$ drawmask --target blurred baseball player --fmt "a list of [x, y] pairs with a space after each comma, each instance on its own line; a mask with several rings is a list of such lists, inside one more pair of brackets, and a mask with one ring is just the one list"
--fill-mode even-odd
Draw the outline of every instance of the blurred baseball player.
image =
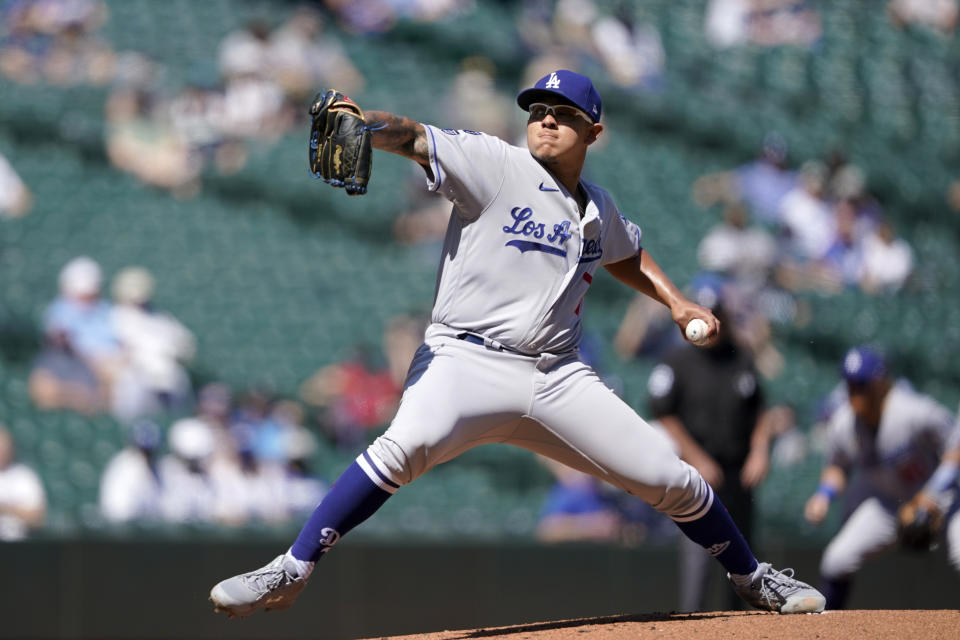
[[[897, 509], [906, 502], [943, 512], [949, 506], [950, 494], [956, 482], [957, 464], [960, 460], [960, 434], [951, 435], [955, 417], [932, 398], [914, 391], [907, 383], [891, 379], [883, 354], [871, 348], [861, 346], [849, 350], [843, 359], [842, 370], [850, 400], [836, 410], [829, 422], [827, 457], [818, 488], [805, 505], [805, 518], [816, 525], [825, 519], [832, 499], [846, 488], [849, 479], [855, 475], [863, 485], [858, 487], [866, 497], [852, 512], [826, 548], [820, 566], [828, 609], [840, 609], [845, 605], [853, 576], [869, 558], [896, 545], [898, 540]], [[960, 568], [960, 519], [953, 517], [948, 532], [952, 562]], [[943, 455], [946, 442], [953, 442], [947, 456]], [[934, 473], [942, 457], [944, 461], [940, 471]]]
[[558, 69], [518, 95], [517, 104], [528, 113], [526, 150], [480, 132], [437, 128], [381, 111], [368, 111], [364, 117], [373, 132], [373, 147], [412, 159], [425, 169], [428, 188], [444, 195], [454, 204], [438, 275], [431, 325], [410, 367], [400, 407], [389, 429], [346, 469], [306, 523], [291, 548], [263, 568], [219, 582], [210, 593], [217, 610], [235, 616], [289, 607], [308, 581], [316, 563], [340, 538], [375, 512], [397, 490], [436, 466], [482, 443], [506, 441], [595, 476], [642, 499], [674, 520], [686, 535], [708, 550], [728, 570], [733, 588], [754, 607], [786, 613], [822, 611], [824, 597], [813, 588], [757, 560], [720, 501], [697, 471], [673, 454], [670, 443], [605, 386], [578, 355], [583, 299], [600, 265], [618, 279], [666, 305], [681, 330], [694, 318], [705, 320], [713, 337], [720, 329], [712, 312], [685, 299], [640, 243], [641, 229], [623, 217], [606, 191], [580, 178], [588, 147], [602, 134], [601, 99], [588, 77]]

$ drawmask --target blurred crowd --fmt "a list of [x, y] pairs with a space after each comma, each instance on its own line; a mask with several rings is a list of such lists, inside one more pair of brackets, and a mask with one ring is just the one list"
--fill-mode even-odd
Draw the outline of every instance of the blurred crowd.
[[212, 382], [200, 390], [193, 414], [174, 420], [165, 431], [155, 421], [137, 420], [128, 427], [128, 443], [106, 465], [100, 482], [100, 510], [106, 522], [160, 521], [181, 524], [211, 523], [232, 526], [258, 522], [280, 524], [298, 519], [312, 511], [326, 492], [326, 483], [310, 467], [319, 445], [316, 436], [304, 424], [304, 411], [298, 402], [274, 398], [262, 391], [253, 390], [236, 399], [227, 385]]
[[[775, 325], [805, 325], [810, 319], [801, 294], [831, 296], [855, 289], [871, 295], [892, 295], [910, 286], [916, 263], [913, 247], [895, 233], [893, 224], [869, 189], [866, 172], [835, 149], [823, 158], [805, 160], [798, 168], [790, 163], [787, 140], [775, 131], [766, 135], [756, 158], [734, 168], [701, 176], [691, 186], [691, 199], [708, 214], [719, 218], [697, 242], [698, 273], [690, 282], [691, 291], [705, 285], [719, 288], [725, 300], [739, 341], [750, 348], [763, 375], [775, 379], [786, 365], [773, 340]], [[657, 357], [679, 341], [668, 313], [646, 297], [638, 296], [630, 305], [615, 338], [615, 348], [622, 357]]]
[[[42, 345], [31, 366], [27, 389], [36, 408], [46, 411], [71, 411], [90, 416], [109, 414], [125, 433], [126, 445], [104, 467], [99, 503], [104, 520], [113, 523], [150, 520], [178, 523], [211, 523], [237, 525], [253, 522], [284, 523], [313, 509], [325, 492], [325, 483], [315, 468], [318, 452], [335, 449], [349, 456], [364, 448], [388, 423], [396, 409], [409, 363], [422, 338], [427, 319], [418, 315], [397, 315], [386, 324], [380, 349], [360, 344], [341, 361], [322, 367], [304, 381], [296, 398], [284, 398], [260, 387], [237, 393], [223, 382], [208, 382], [195, 391], [189, 369], [198, 347], [195, 336], [183, 323], [154, 304], [156, 280], [148, 270], [138, 266], [123, 267], [112, 277], [107, 297], [103, 268], [90, 256], [78, 256], [63, 266], [57, 280], [58, 292], [42, 314]], [[28, 494], [33, 502], [44, 485], [21, 465], [16, 472], [0, 476], [0, 507], [5, 503], [4, 491]], [[13, 459], [12, 440], [7, 433], [0, 456], [0, 462]], [[43, 519], [23, 516], [18, 536]]]
[[197, 194], [204, 171], [209, 167], [224, 175], [240, 171], [247, 162], [250, 145], [269, 146], [295, 126], [303, 124], [308, 100], [320, 87], [335, 86], [348, 93], [362, 90], [365, 80], [333, 34], [326, 32], [323, 14], [306, 5], [294, 10], [286, 20], [274, 26], [259, 18], [226, 35], [218, 47], [216, 71], [199, 66], [192, 70], [184, 86], [176, 92], [162, 82], [163, 70], [154, 62], [141, 56], [126, 75], [115, 82], [105, 107], [107, 152], [113, 164], [152, 185], [170, 190], [182, 198]]
[[293, 10], [284, 22], [274, 25], [258, 19], [227, 35], [219, 44], [216, 64], [211, 68], [199, 63], [179, 82], [172, 80], [163, 65], [140, 51], [117, 51], [100, 33], [110, 14], [103, 0], [19, 0], [3, 4], [0, 15], [0, 74], [21, 84], [45, 83], [57, 86], [91, 85], [109, 88], [104, 114], [106, 152], [113, 165], [150, 185], [170, 191], [181, 197], [191, 197], [200, 191], [202, 175], [209, 166], [226, 175], [243, 169], [249, 155], [249, 145], [270, 145], [305, 117], [304, 105], [319, 87], [335, 86], [349, 93], [362, 90], [365, 80], [334, 35], [325, 29], [325, 15], [308, 3]]
[[184, 366], [192, 360], [195, 352], [195, 337], [183, 324], [170, 314], [156, 308], [153, 303], [155, 280], [151, 273], [142, 267], [133, 266], [121, 269], [112, 280], [112, 300], [103, 294], [103, 273], [99, 264], [88, 256], [78, 256], [64, 266], [58, 277], [58, 296], [48, 305], [43, 318], [43, 349], [34, 362], [29, 379], [29, 389], [32, 400], [40, 408], [47, 410], [67, 409], [89, 414], [109, 412], [124, 423], [166, 411], [181, 411], [191, 399], [190, 381]]

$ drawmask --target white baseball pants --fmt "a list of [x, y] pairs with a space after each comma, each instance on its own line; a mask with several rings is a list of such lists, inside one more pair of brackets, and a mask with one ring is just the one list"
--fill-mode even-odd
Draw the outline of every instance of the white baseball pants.
[[389, 429], [367, 449], [376, 468], [373, 479], [381, 474], [390, 481], [380, 485], [388, 492], [409, 483], [438, 464], [448, 461], [470, 448], [487, 443], [507, 443], [533, 451], [601, 479], [650, 503], [654, 508], [678, 521], [695, 520], [704, 514], [712, 502], [712, 493], [697, 471], [676, 456], [667, 437], [649, 425], [603, 383], [594, 371], [574, 353], [531, 357], [459, 340], [453, 335], [431, 335], [418, 350], [411, 365], [400, 407]]

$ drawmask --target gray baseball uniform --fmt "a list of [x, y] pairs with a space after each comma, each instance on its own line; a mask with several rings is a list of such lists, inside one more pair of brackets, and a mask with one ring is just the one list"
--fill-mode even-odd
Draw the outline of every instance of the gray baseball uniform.
[[[936, 468], [954, 425], [954, 416], [935, 400], [912, 389], [901, 381], [892, 386], [885, 400], [879, 427], [874, 431], [857, 421], [849, 404], [842, 405], [834, 415], [828, 427], [828, 462], [844, 469], [848, 476], [855, 472], [863, 473], [871, 494], [850, 516], [825, 550], [821, 564], [821, 574], [828, 579], [841, 579], [858, 571], [867, 558], [894, 545], [896, 541], [896, 511], [899, 505], [913, 497], [923, 486]], [[960, 568], [960, 524], [951, 523], [947, 530], [953, 563]]]
[[470, 448], [488, 442], [505, 442], [531, 450], [607, 481], [639, 497], [680, 522], [699, 518], [710, 507], [714, 495], [698, 473], [674, 454], [668, 441], [611, 391], [578, 356], [583, 300], [598, 267], [639, 255], [641, 230], [622, 216], [605, 190], [581, 180], [588, 201], [582, 216], [575, 198], [526, 150], [478, 132], [426, 127], [432, 176], [427, 186], [444, 194], [454, 204], [438, 276], [431, 326], [411, 366], [399, 410], [389, 429], [358, 460], [370, 479], [389, 492]]

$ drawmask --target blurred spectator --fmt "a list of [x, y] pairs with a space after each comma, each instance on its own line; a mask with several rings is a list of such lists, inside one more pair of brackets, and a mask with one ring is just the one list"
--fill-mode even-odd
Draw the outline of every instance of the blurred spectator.
[[333, 441], [341, 448], [352, 450], [365, 445], [374, 430], [385, 426], [392, 417], [399, 401], [401, 387], [396, 383], [381, 354], [369, 347], [362, 346], [355, 349], [351, 355], [341, 362], [323, 367], [301, 385], [300, 396], [307, 404], [322, 410], [321, 425]]
[[325, 434], [341, 448], [351, 450], [367, 442], [373, 430], [386, 426], [396, 409], [410, 364], [423, 339], [423, 334], [428, 322], [426, 316], [401, 314], [392, 317], [384, 329], [381, 349], [377, 350], [367, 345], [358, 346], [343, 361], [323, 367], [301, 384], [299, 396], [309, 406], [319, 410], [318, 421]]
[[197, 193], [200, 185], [199, 179], [203, 166], [202, 158], [195, 154], [188, 143], [173, 128], [169, 122], [160, 117], [162, 113], [153, 96], [141, 89], [120, 88], [112, 92], [106, 103], [106, 124], [105, 128], [107, 156], [115, 167], [135, 176], [146, 184], [169, 190], [179, 197], [191, 197]]
[[112, 79], [115, 66], [115, 55], [110, 45], [95, 34], [107, 19], [107, 7], [101, 0], [20, 0], [3, 6], [2, 23], [5, 32], [0, 53], [0, 72], [16, 82], [33, 84], [42, 78], [51, 83], [60, 85], [89, 84], [104, 85]]
[[586, 52], [593, 52], [593, 38], [590, 28], [600, 13], [595, 0], [556, 0], [553, 12], [553, 26], [552, 33], [554, 43], [568, 49], [574, 53], [581, 55]]
[[915, 25], [948, 35], [953, 33], [956, 27], [958, 19], [958, 4], [956, 0], [890, 0], [887, 4], [887, 10], [893, 25], [902, 28], [909, 25]]
[[538, 540], [549, 543], [579, 541], [606, 542], [619, 541], [622, 518], [612, 498], [604, 492], [601, 481], [596, 478], [539, 455], [538, 459], [556, 479], [543, 505], [535, 533]]
[[635, 3], [620, 1], [612, 14], [601, 15], [591, 27], [593, 44], [606, 70], [615, 83], [625, 88], [652, 89], [662, 88], [664, 79], [665, 53], [659, 32], [654, 23], [640, 21], [640, 10]]
[[512, 139], [518, 133], [508, 127], [512, 122], [513, 100], [497, 88], [495, 80], [496, 69], [492, 61], [485, 57], [475, 56], [464, 59], [445, 99], [446, 120], [454, 124], [454, 128], [476, 130], [508, 140]]
[[[533, 52], [548, 52], [555, 47], [552, 25], [554, 10], [554, 0], [523, 0], [517, 18], [517, 33], [524, 44], [526, 49]], [[524, 78], [532, 78], [534, 82], [545, 74], [538, 68], [536, 72], [529, 74], [525, 73]], [[542, 66], [547, 71], [560, 68], [572, 68], [567, 64], [554, 65], [552, 63]], [[522, 87], [532, 85], [521, 82]]]
[[195, 339], [192, 333], [170, 314], [157, 310], [152, 303], [155, 283], [152, 273], [141, 267], [126, 267], [114, 277], [112, 291], [115, 305], [112, 310], [112, 321], [115, 334], [123, 351], [124, 362], [113, 389], [112, 408], [114, 415], [121, 420], [130, 420], [165, 410], [179, 410], [185, 407], [191, 395], [191, 384], [183, 364], [192, 360], [195, 352]]
[[814, 161], [808, 161], [801, 167], [799, 185], [784, 196], [780, 208], [780, 219], [782, 228], [786, 235], [787, 249], [793, 257], [801, 262], [823, 258], [833, 241], [836, 231], [836, 224], [831, 210], [825, 198], [826, 178], [826, 167], [821, 163]]
[[157, 520], [161, 518], [161, 486], [158, 454], [162, 439], [162, 434], [158, 424], [143, 419], [132, 424], [129, 430], [127, 444], [109, 460], [101, 476], [99, 501], [101, 513], [109, 522], [122, 523], [140, 520]]
[[232, 391], [228, 385], [220, 382], [211, 382], [204, 385], [197, 395], [197, 400], [194, 418], [206, 425], [213, 440], [212, 458], [219, 460], [225, 460], [232, 463], [237, 461], [237, 443], [230, 431], [233, 423], [234, 400]]
[[794, 409], [786, 405], [778, 405], [767, 410], [764, 418], [773, 441], [770, 457], [772, 469], [785, 470], [795, 466], [805, 461], [809, 452], [809, 447], [806, 435], [800, 431], [796, 423], [796, 415]]
[[215, 489], [218, 519], [227, 524], [238, 525], [253, 521], [270, 522], [281, 522], [288, 516], [284, 497], [285, 483], [285, 471], [280, 461], [266, 460], [257, 455], [257, 428], [249, 424], [240, 424], [233, 427], [230, 432], [236, 447], [237, 456], [233, 458], [220, 457], [212, 460], [209, 471], [212, 483]]
[[415, 353], [423, 341], [424, 333], [429, 323], [429, 316], [424, 314], [399, 314], [389, 320], [383, 336], [383, 348], [390, 377], [398, 389], [403, 387], [411, 363]]
[[255, 389], [245, 395], [234, 415], [230, 429], [239, 454], [239, 465], [217, 463], [210, 472], [221, 493], [233, 503], [237, 521], [281, 522], [296, 514], [309, 513], [319, 502], [326, 490], [325, 484], [309, 471], [309, 459], [316, 450], [316, 438], [303, 426], [304, 412], [300, 403], [288, 400], [275, 400], [269, 393]]
[[398, 242], [405, 245], [422, 245], [430, 249], [430, 254], [426, 257], [432, 265], [440, 251], [449, 221], [451, 210], [450, 202], [439, 194], [422, 189], [422, 174], [416, 176], [416, 189], [413, 196], [413, 207], [395, 217], [393, 227], [394, 235]]
[[206, 163], [215, 158], [225, 142], [221, 130], [225, 108], [223, 91], [206, 81], [194, 79], [184, 90], [163, 107], [169, 120], [172, 132], [180, 141], [197, 162]]
[[265, 388], [255, 387], [240, 394], [230, 412], [227, 429], [232, 433], [236, 443], [245, 442], [257, 457], [278, 460], [283, 458], [283, 425], [273, 419], [272, 413], [275, 400], [273, 393]]
[[870, 293], [894, 292], [903, 287], [912, 271], [914, 262], [913, 251], [907, 241], [896, 237], [889, 221], [884, 221], [871, 233], [863, 239], [863, 272], [860, 284], [864, 290]]
[[25, 539], [31, 530], [42, 526], [46, 518], [46, 494], [40, 478], [36, 472], [25, 464], [17, 462], [15, 444], [12, 436], [5, 426], [0, 423], [0, 541], [13, 541]]
[[[223, 513], [218, 507], [216, 488], [210, 475], [210, 468], [216, 446], [216, 440], [210, 425], [198, 418], [185, 418], [174, 422], [168, 433], [169, 453], [161, 458], [159, 464], [161, 489], [161, 512], [165, 521], [176, 523], [197, 523], [218, 521]], [[229, 522], [233, 514], [226, 513], [226, 518]]]
[[31, 192], [5, 157], [0, 153], [0, 218], [17, 218], [27, 214], [32, 206], [33, 197]]
[[248, 76], [268, 77], [270, 73], [268, 52], [270, 35], [270, 27], [262, 18], [249, 21], [243, 28], [229, 32], [220, 44], [218, 52], [218, 63], [221, 74], [228, 82], [236, 78]]
[[30, 398], [40, 409], [52, 410], [65, 408], [87, 413], [99, 412], [105, 408], [122, 361], [120, 348], [111, 319], [111, 307], [101, 296], [102, 273], [99, 265], [88, 256], [80, 256], [70, 261], [61, 271], [59, 277], [59, 295], [46, 309], [43, 323], [44, 349], [34, 362], [29, 381]]
[[50, 35], [61, 33], [70, 28], [77, 28], [87, 33], [95, 32], [106, 23], [108, 16], [107, 5], [101, 0], [21, 0], [10, 4], [10, 12], [19, 16], [19, 20], [25, 21], [34, 32]]
[[385, 32], [393, 28], [396, 23], [397, 17], [394, 4], [387, 0], [323, 0], [327, 9], [334, 14], [340, 27], [349, 33], [358, 34], [373, 34]]
[[615, 335], [613, 343], [615, 351], [622, 359], [630, 359], [640, 357], [659, 359], [665, 352], [683, 341], [667, 308], [662, 304], [644, 295], [635, 295], [631, 301]]
[[822, 31], [821, 17], [807, 0], [711, 0], [707, 8], [705, 30], [707, 40], [716, 47], [722, 48], [750, 44], [764, 46], [793, 45], [807, 46], [819, 41]]
[[852, 232], [857, 243], [878, 225], [883, 215], [882, 209], [874, 197], [866, 189], [866, 176], [863, 170], [857, 166], [844, 161], [842, 165], [836, 168], [831, 174], [828, 185], [828, 196], [833, 202], [851, 207], [854, 215]]
[[778, 224], [783, 198], [797, 186], [797, 174], [787, 167], [787, 146], [784, 137], [775, 132], [765, 135], [758, 158], [733, 170], [707, 174], [695, 180], [692, 189], [693, 200], [701, 207], [708, 208], [718, 203], [724, 205], [744, 203], [753, 217], [764, 224]]
[[257, 19], [248, 23], [245, 28], [229, 33], [221, 43], [219, 53], [220, 72], [224, 80], [223, 108], [220, 123], [222, 131], [227, 138], [276, 138], [290, 125], [292, 114], [287, 107], [277, 70], [271, 63], [271, 31], [269, 25], [262, 20]]
[[863, 272], [863, 256], [860, 242], [856, 236], [856, 213], [850, 201], [841, 201], [834, 206], [836, 230], [833, 242], [823, 257], [819, 265], [820, 280], [815, 287], [823, 291], [839, 291], [844, 287], [854, 287], [859, 285]]
[[365, 79], [330, 29], [325, 30], [323, 15], [313, 7], [304, 5], [294, 10], [286, 21], [270, 34], [267, 45], [267, 57], [273, 77], [297, 109], [320, 88], [334, 87], [348, 95], [357, 94], [364, 89]]
[[287, 433], [286, 442], [286, 479], [283, 494], [288, 516], [295, 519], [312, 513], [327, 492], [327, 486], [311, 469], [310, 461], [318, 447], [316, 437], [305, 427], [301, 426]]
[[288, 129], [292, 121], [292, 114], [287, 107], [283, 93], [278, 85], [271, 79], [266, 79], [251, 74], [232, 78], [225, 86], [222, 130], [227, 137], [248, 138], [275, 139]]
[[81, 26], [71, 24], [54, 38], [42, 64], [44, 77], [52, 84], [63, 86], [70, 86], [78, 84], [106, 85], [112, 80], [116, 65], [114, 52], [109, 43], [85, 31]]
[[744, 205], [730, 204], [724, 208], [723, 221], [713, 226], [702, 239], [697, 250], [698, 263], [702, 269], [726, 274], [733, 278], [757, 286], [765, 284], [771, 275], [778, 260], [778, 250], [774, 237], [761, 227], [749, 225], [749, 215]]

